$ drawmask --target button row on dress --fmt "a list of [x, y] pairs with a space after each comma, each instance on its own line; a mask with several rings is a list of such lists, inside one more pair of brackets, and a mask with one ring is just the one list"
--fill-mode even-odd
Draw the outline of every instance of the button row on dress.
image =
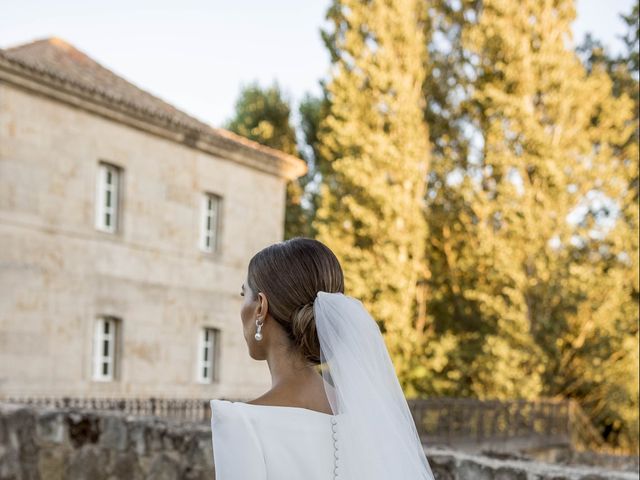
[[332, 433], [334, 445], [334, 480], [339, 479], [339, 464], [338, 466], [339, 459], [338, 449], [337, 426], [337, 421], [335, 417], [331, 419], [333, 433]]

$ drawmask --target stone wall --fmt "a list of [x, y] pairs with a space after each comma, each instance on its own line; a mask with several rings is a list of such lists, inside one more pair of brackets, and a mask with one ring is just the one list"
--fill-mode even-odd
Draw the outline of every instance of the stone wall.
[[82, 480], [151, 479], [166, 480], [180, 479], [191, 480], [210, 480], [213, 475], [210, 427], [206, 425], [175, 424], [150, 418], [127, 417], [123, 414], [66, 410], [36, 409], [7, 404], [0, 404], [0, 480], [61, 480], [65, 479]]
[[[211, 480], [213, 471], [211, 433], [209, 425], [181, 424], [150, 418], [131, 417], [116, 413], [39, 408], [0, 403], [0, 480], [122, 480], [126, 479], [183, 480]], [[608, 471], [590, 467], [565, 467], [533, 462], [494, 459], [442, 449], [430, 448], [425, 451], [437, 480], [629, 480], [638, 479], [637, 473]]]

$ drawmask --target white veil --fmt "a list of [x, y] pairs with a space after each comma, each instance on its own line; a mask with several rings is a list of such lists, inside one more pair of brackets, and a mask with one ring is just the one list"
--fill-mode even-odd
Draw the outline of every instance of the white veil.
[[359, 300], [341, 293], [331, 293], [318, 291], [313, 307], [317, 332], [320, 344], [321, 363], [325, 364], [322, 372], [325, 388], [333, 413], [338, 416], [335, 427], [339, 457], [337, 463], [340, 478], [376, 480], [435, 480], [418, 435], [414, 421], [403, 393], [378, 325]]

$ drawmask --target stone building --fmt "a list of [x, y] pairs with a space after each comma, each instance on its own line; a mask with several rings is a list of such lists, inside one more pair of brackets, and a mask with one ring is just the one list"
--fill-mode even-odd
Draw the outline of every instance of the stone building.
[[249, 259], [260, 248], [283, 239], [286, 182], [307, 172], [305, 162], [203, 123], [126, 81], [62, 40], [51, 38], [0, 51], [0, 397], [84, 397], [247, 398], [262, 393], [271, 385], [267, 365], [249, 358], [240, 323], [241, 289]]

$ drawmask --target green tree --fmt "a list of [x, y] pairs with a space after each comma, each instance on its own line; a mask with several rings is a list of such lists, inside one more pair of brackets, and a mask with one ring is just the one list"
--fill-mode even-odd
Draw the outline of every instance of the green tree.
[[[256, 83], [243, 87], [236, 102], [234, 117], [226, 123], [225, 128], [249, 139], [291, 155], [300, 156], [296, 144], [296, 135], [295, 130], [291, 123], [291, 110], [289, 102], [283, 95], [277, 83], [267, 88], [262, 88]], [[286, 189], [285, 230], [284, 238], [288, 239], [296, 236], [309, 236], [309, 230], [310, 222], [309, 213], [303, 205], [303, 198], [305, 194], [305, 187], [312, 177], [309, 172], [300, 178], [287, 182]]]
[[477, 303], [465, 297], [466, 291], [478, 283], [483, 272], [476, 270], [476, 253], [471, 241], [473, 237], [473, 215], [464, 192], [468, 191], [468, 183], [460, 184], [460, 180], [473, 167], [472, 138], [468, 131], [474, 128], [474, 118], [470, 115], [468, 101], [473, 84], [475, 71], [470, 59], [471, 53], [462, 46], [462, 32], [477, 16], [479, 2], [474, 0], [430, 0], [423, 3], [425, 43], [428, 54], [425, 58], [426, 77], [423, 85], [424, 107], [424, 118], [429, 128], [431, 147], [431, 159], [425, 198], [428, 229], [425, 256], [428, 265], [420, 282], [418, 315], [417, 322], [427, 327], [429, 339], [424, 349], [423, 369], [415, 370], [414, 384], [420, 395], [469, 397], [477, 394], [473, 391], [474, 375], [470, 367], [474, 360], [481, 352], [489, 324], [485, 322]]
[[313, 220], [320, 205], [320, 186], [329, 171], [329, 161], [322, 156], [319, 134], [322, 123], [328, 113], [329, 104], [324, 83], [320, 82], [323, 91], [322, 95], [317, 97], [309, 94], [305, 95], [299, 107], [300, 123], [299, 127], [303, 138], [301, 154], [307, 162], [309, 179], [305, 191], [304, 206], [307, 220], [306, 229], [306, 236], [314, 238], [317, 236]]
[[615, 96], [611, 79], [601, 67], [587, 72], [574, 52], [568, 49], [570, 26], [576, 14], [571, 0], [509, 2], [484, 0], [476, 20], [465, 25], [461, 40], [474, 68], [474, 82], [465, 107], [473, 121], [471, 137], [480, 146], [458, 182], [468, 215], [465, 227], [468, 240], [459, 256], [474, 252], [471, 263], [467, 257], [456, 267], [472, 269], [479, 276], [463, 290], [464, 300], [478, 310], [484, 332], [481, 352], [470, 365], [473, 392], [480, 397], [526, 397], [557, 395], [576, 398], [602, 426], [621, 420], [613, 414], [637, 402], [637, 382], [632, 365], [637, 365], [637, 348], [632, 348], [637, 329], [637, 309], [629, 277], [636, 253], [631, 236], [635, 229], [624, 219], [630, 193], [631, 159], [622, 147], [633, 133], [633, 101], [626, 95]]
[[412, 0], [368, 1], [334, 0], [327, 14], [332, 29], [323, 34], [332, 57], [331, 77], [326, 87], [328, 106], [318, 130], [318, 156], [328, 161], [320, 191], [320, 204], [313, 224], [318, 238], [329, 246], [341, 260], [349, 293], [360, 299], [379, 322], [403, 387], [411, 394], [407, 380], [412, 369], [417, 368], [415, 352], [423, 343], [415, 325], [416, 282], [424, 264], [425, 223], [423, 202], [428, 155], [428, 136], [421, 114], [421, 90], [424, 74], [423, 64], [424, 46], [419, 18], [419, 2]]
[[[637, 452], [639, 431], [638, 418], [638, 306], [640, 297], [638, 256], [639, 220], [638, 202], [639, 198], [638, 160], [640, 90], [638, 56], [639, 8], [637, 3], [628, 15], [621, 15], [628, 29], [623, 39], [627, 49], [620, 54], [614, 56], [597, 40], [589, 34], [577, 50], [584, 58], [584, 64], [589, 72], [606, 72], [611, 80], [611, 89], [616, 99], [630, 98], [633, 102], [633, 115], [628, 121], [628, 135], [621, 135], [619, 140], [611, 145], [617, 157], [621, 158], [620, 170], [627, 187], [622, 190], [616, 202], [617, 220], [609, 235], [609, 242], [605, 245], [610, 254], [605, 259], [606, 275], [610, 277], [616, 276], [623, 287], [621, 293], [628, 292], [628, 298], [620, 298], [620, 308], [629, 320], [622, 325], [623, 330], [617, 333], [617, 339], [612, 357], [594, 360], [598, 364], [591, 374], [600, 378], [607, 377], [619, 380], [602, 383], [587, 396], [591, 401], [591, 410], [602, 426], [605, 435], [611, 443], [623, 445]], [[607, 116], [605, 111], [594, 120], [599, 123], [607, 121]], [[579, 391], [580, 383], [576, 382], [570, 386]], [[616, 253], [627, 261], [621, 262], [615, 257]], [[601, 295], [608, 297], [608, 293], [604, 290]]]

